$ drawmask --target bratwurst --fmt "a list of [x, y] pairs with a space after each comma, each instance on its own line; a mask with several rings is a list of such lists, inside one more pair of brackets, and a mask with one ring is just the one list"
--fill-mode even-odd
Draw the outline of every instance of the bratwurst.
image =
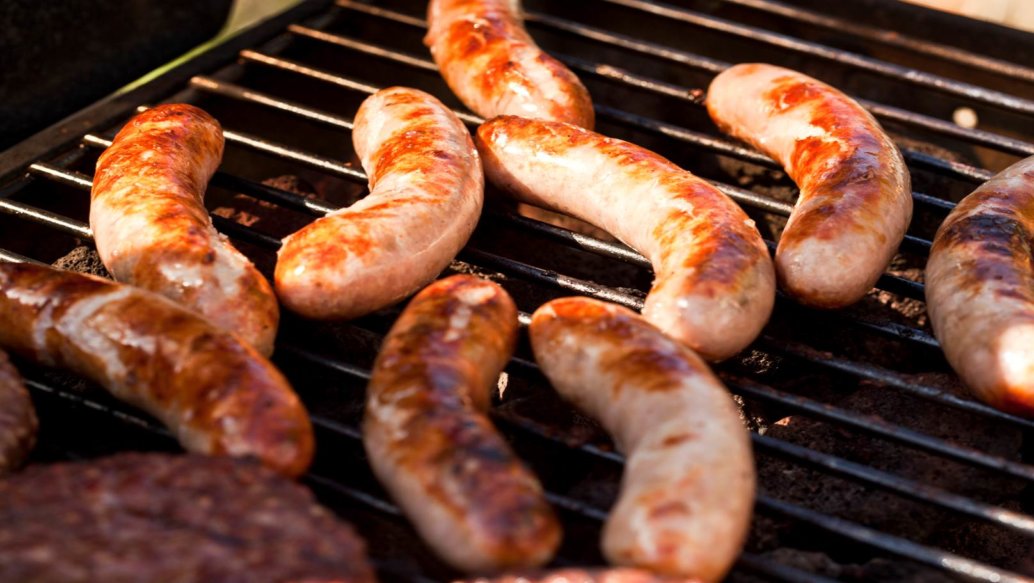
[[220, 162], [223, 150], [223, 132], [217, 121], [201, 109], [185, 104], [166, 104], [148, 110], [129, 120], [98, 160], [91, 193], [90, 222], [98, 252], [104, 264], [116, 280], [159, 293], [202, 314], [216, 324], [236, 334], [265, 355], [271, 355], [279, 319], [279, 306], [270, 284], [232, 244], [215, 230], [202, 200], [207, 184]]
[[571, 71], [539, 48], [524, 28], [519, 0], [431, 0], [428, 9], [428, 31], [425, 41], [448, 86], [467, 107], [487, 119], [501, 114], [568, 122], [591, 130], [594, 124], [594, 112], [588, 91]]
[[1002, 410], [1034, 417], [1034, 156], [1009, 167], [978, 188], [957, 205], [937, 231], [926, 268], [926, 298], [932, 326], [950, 364], [978, 398]]
[[714, 78], [707, 93], [708, 112], [720, 129], [747, 142], [777, 160], [800, 188], [800, 195], [779, 242], [776, 254], [776, 267], [782, 288], [803, 304], [821, 308], [839, 308], [854, 303], [868, 293], [890, 262], [905, 234], [913, 213], [910, 176], [901, 153], [872, 116], [853, 100], [832, 87], [794, 71], [765, 64], [743, 64], [731, 67]]
[[365, 100], [356, 116], [353, 132], [354, 148], [369, 176], [370, 194], [352, 206], [331, 213], [285, 238], [275, 270], [275, 285], [280, 298], [288, 308], [310, 318], [327, 319], [354, 318], [398, 302], [430, 282], [449, 264], [473, 232], [483, 205], [484, 179], [480, 160], [465, 126], [455, 114], [433, 97], [415, 89], [392, 87], [380, 91]]
[[34, 445], [38, 424], [33, 404], [20, 376], [8, 359], [7, 354], [0, 350], [0, 477], [21, 465]]
[[172, 301], [151, 292], [94, 277], [28, 264], [0, 264], [0, 346], [42, 365], [65, 367], [102, 385], [116, 397], [149, 412], [171, 429], [187, 450], [214, 455], [255, 456], [271, 468], [289, 476], [298, 476], [309, 466], [315, 442], [309, 417], [285, 378], [268, 361], [234, 335]]
[[479, 573], [538, 566], [550, 560], [560, 540], [560, 527], [536, 479], [520, 462], [486, 417], [496, 379], [513, 351], [517, 330], [517, 308], [501, 287], [475, 277], [458, 275], [436, 282], [419, 293], [404, 310], [386, 338], [372, 371], [363, 426], [363, 442], [376, 475], [411, 519], [425, 541], [450, 564], [465, 571]]
[[738, 352], [755, 339], [771, 314], [775, 296], [775, 276], [770, 256], [752, 220], [731, 200], [708, 183], [658, 155], [630, 143], [606, 137], [569, 124], [503, 116], [482, 124], [476, 135], [489, 181], [521, 201], [570, 215], [605, 230], [649, 258], [657, 275], [642, 312], [646, 319], [710, 360], [722, 360]]
[[610, 563], [646, 568], [658, 573], [719, 581], [737, 558], [748, 531], [754, 502], [755, 474], [749, 439], [730, 394], [700, 358], [631, 311], [616, 305], [586, 298], [561, 298], [547, 303], [534, 312], [529, 331], [536, 361], [560, 395], [603, 424], [627, 459], [619, 497], [604, 527], [602, 551]]

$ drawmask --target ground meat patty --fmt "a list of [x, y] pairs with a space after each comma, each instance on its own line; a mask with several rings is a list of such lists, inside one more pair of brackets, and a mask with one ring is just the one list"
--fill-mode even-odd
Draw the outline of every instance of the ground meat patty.
[[6, 353], [0, 350], [0, 477], [20, 465], [34, 445], [38, 423], [32, 401], [20, 377], [8, 360]]
[[308, 490], [250, 461], [199, 456], [130, 453], [92, 461], [33, 467], [0, 483], [0, 581], [26, 583], [46, 581], [78, 582], [95, 581], [116, 582], [157, 581], [183, 583], [196, 581], [213, 582], [371, 582], [375, 580], [365, 557], [364, 544], [349, 526], [315, 503]]

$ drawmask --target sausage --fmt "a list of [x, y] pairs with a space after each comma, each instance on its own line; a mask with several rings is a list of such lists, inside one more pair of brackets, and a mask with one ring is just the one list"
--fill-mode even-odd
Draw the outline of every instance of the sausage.
[[480, 578], [454, 582], [455, 583], [691, 583], [692, 580], [681, 578], [672, 578], [659, 575], [644, 570], [624, 568], [604, 568], [596, 569], [566, 568], [547, 572], [522, 574], [518, 575], [506, 575], [493, 578]]
[[313, 434], [309, 417], [285, 378], [268, 361], [234, 335], [172, 301], [151, 292], [93, 277], [29, 264], [0, 264], [0, 346], [42, 365], [65, 367], [102, 385], [116, 397], [150, 413], [170, 428], [187, 450], [214, 455], [255, 456], [271, 468], [289, 476], [298, 476], [309, 466], [313, 453]]
[[960, 202], [947, 217], [935, 236], [926, 269], [926, 297], [932, 328], [949, 362], [976, 397], [999, 409], [1026, 416], [1034, 416], [1034, 156], [1013, 165], [989, 180]]
[[6, 353], [0, 350], [0, 477], [21, 465], [35, 444], [38, 423], [32, 401], [18, 373], [8, 359]]
[[768, 251], [752, 220], [737, 205], [710, 184], [646, 149], [563, 123], [500, 117], [483, 124], [476, 133], [488, 180], [519, 200], [573, 216], [605, 230], [648, 257], [657, 275], [642, 312], [649, 321], [710, 360], [720, 360], [737, 353], [755, 339], [771, 314], [775, 295], [775, 275]]
[[545, 563], [553, 556], [561, 537], [560, 526], [535, 477], [519, 461], [485, 415], [497, 377], [513, 351], [517, 329], [517, 309], [508, 295], [494, 283], [459, 274], [430, 285], [413, 299], [391, 329], [376, 360], [368, 388], [362, 438], [375, 474], [412, 521], [423, 539], [450, 565], [467, 572], [485, 573], [510, 568], [531, 568]]
[[594, 112], [588, 91], [571, 71], [539, 48], [524, 28], [520, 0], [430, 0], [428, 10], [428, 31], [425, 40], [442, 75], [450, 88], [468, 108], [487, 119], [501, 114], [566, 122], [592, 130], [594, 123]]
[[754, 500], [755, 478], [750, 442], [730, 395], [700, 358], [631, 311], [616, 305], [586, 298], [563, 298], [546, 303], [533, 314], [530, 330], [532, 348], [543, 373], [563, 397], [600, 422], [627, 458], [619, 497], [604, 527], [602, 546], [604, 556], [613, 564], [646, 568], [662, 574], [699, 578], [705, 581], [719, 581], [736, 559], [748, 532]]
[[394, 87], [379, 91], [364, 101], [356, 116], [353, 137], [355, 149], [370, 180], [370, 194], [352, 206], [329, 214], [284, 239], [275, 271], [275, 285], [280, 298], [288, 308], [310, 318], [341, 319], [357, 317], [398, 302], [433, 280], [451, 261], [472, 234], [483, 205], [484, 180], [480, 159], [462, 122], [434, 97], [414, 89]]
[[203, 110], [184, 104], [167, 104], [150, 109], [129, 120], [98, 160], [91, 193], [90, 224], [101, 260], [116, 280], [154, 291], [195, 310], [226, 330], [236, 333], [264, 355], [271, 355], [279, 318], [279, 308], [271, 285], [225, 237], [216, 232], [203, 202], [203, 194], [223, 155], [223, 138], [220, 124]]
[[800, 188], [800, 195], [778, 244], [775, 264], [782, 288], [803, 305], [829, 309], [851, 305], [869, 292], [890, 262], [904, 236], [912, 216], [911, 179], [901, 153], [873, 117], [856, 102], [830, 86], [794, 71], [765, 64], [742, 64], [727, 69], [713, 80], [706, 95], [709, 114], [721, 130], [745, 141], [777, 160]]

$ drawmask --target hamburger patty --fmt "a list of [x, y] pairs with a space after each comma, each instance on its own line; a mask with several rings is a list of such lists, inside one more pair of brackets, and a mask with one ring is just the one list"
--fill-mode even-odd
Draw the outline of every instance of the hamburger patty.
[[0, 482], [0, 581], [24, 583], [42, 581], [84, 582], [89, 581], [238, 582], [371, 582], [375, 579], [366, 559], [364, 544], [351, 527], [317, 504], [309, 491], [259, 466], [257, 462], [203, 456], [129, 453], [92, 461], [34, 467]]

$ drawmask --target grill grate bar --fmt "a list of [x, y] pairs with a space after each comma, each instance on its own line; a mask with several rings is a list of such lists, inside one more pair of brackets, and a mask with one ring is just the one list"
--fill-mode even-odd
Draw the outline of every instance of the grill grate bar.
[[[908, 480], [832, 456], [805, 449], [785, 441], [751, 433], [752, 441], [763, 449], [830, 472], [849, 476], [909, 497], [998, 524], [1022, 530], [1026, 533], [1034, 532], [1034, 519], [1020, 514], [1005, 511], [927, 486], [922, 486]], [[1004, 577], [1006, 582], [1010, 576], [988, 565], [910, 542], [887, 533], [864, 527], [843, 519], [827, 516], [791, 503], [758, 494], [758, 507], [790, 515], [799, 521], [843, 535], [852, 540], [947, 570], [971, 576], [975, 573], [991, 574]], [[572, 448], [570, 444], [543, 428], [538, 422], [528, 419], [513, 420], [511, 416], [494, 411], [489, 414], [497, 420], [551, 441], [559, 447]], [[298, 347], [292, 347], [292, 354], [315, 364], [329, 365], [350, 375], [358, 367], [347, 366], [343, 368], [333, 365], [335, 361]], [[583, 444], [573, 448], [582, 453], [624, 465], [624, 457]], [[597, 509], [580, 513], [586, 516], [598, 514], [600, 520], [606, 520], [606, 513]], [[560, 508], [568, 508], [564, 501], [551, 496], [549, 500]], [[369, 379], [369, 372], [361, 369], [360, 378]], [[579, 509], [585, 509], [584, 504], [579, 503]], [[938, 562], [929, 562], [934, 557]]]
[[757, 507], [762, 509], [781, 514], [868, 546], [942, 570], [964, 576], [971, 579], [999, 583], [1028, 583], [1029, 579], [952, 553], [935, 549], [855, 523], [772, 498], [764, 494], [757, 494]]
[[1034, 114], [1034, 101], [922, 71], [909, 68], [842, 50], [718, 18], [688, 9], [678, 8], [669, 5], [641, 0], [599, 0], [602, 2], [623, 7], [718, 32], [834, 62], [909, 84], [968, 99], [1005, 110], [1028, 115]]
[[777, 15], [823, 28], [878, 42], [887, 45], [905, 49], [921, 54], [973, 67], [982, 71], [990, 71], [1002, 76], [1034, 82], [1034, 68], [999, 59], [988, 57], [947, 45], [903, 35], [895, 31], [886, 30], [870, 25], [857, 23], [847, 19], [821, 14], [772, 0], [725, 0], [725, 3], [748, 7], [765, 13]]
[[264, 93], [255, 91], [230, 83], [221, 82], [204, 76], [194, 76], [189, 83], [196, 88], [227, 97], [259, 104], [312, 121], [347, 130], [353, 130], [353, 121], [345, 118], [327, 113], [315, 111], [311, 109], [289, 101], [276, 98]]
[[27, 263], [39, 265], [47, 265], [46, 263], [39, 261], [5, 249], [0, 248], [0, 262], [21, 263]]
[[[729, 67], [729, 63], [594, 28], [567, 20], [536, 13], [527, 13], [525, 18], [529, 22], [595, 41], [654, 57], [713, 74], [717, 74]], [[856, 98], [861, 105], [877, 116], [983, 146], [1022, 156], [1034, 155], [1034, 143], [975, 128], [964, 128], [948, 121], [900, 108]], [[338, 0], [337, 6], [365, 14], [420, 28], [426, 28], [426, 21], [390, 10], [351, 0]], [[606, 64], [597, 64], [585, 72], [605, 77], [637, 87], [680, 98], [688, 90], [680, 88], [673, 92], [669, 89], [660, 89], [666, 84], [653, 80], [647, 87], [641, 84], [644, 78], [628, 77], [612, 74], [608, 69], [621, 70]], [[948, 170], [970, 174], [966, 177], [977, 181], [979, 169], [962, 165]], [[703, 92], [691, 90], [693, 102], [703, 103]], [[919, 163], [932, 161], [926, 158], [916, 158]], [[578, 68], [578, 59], [569, 63]], [[938, 164], [939, 169], [946, 164]]]

